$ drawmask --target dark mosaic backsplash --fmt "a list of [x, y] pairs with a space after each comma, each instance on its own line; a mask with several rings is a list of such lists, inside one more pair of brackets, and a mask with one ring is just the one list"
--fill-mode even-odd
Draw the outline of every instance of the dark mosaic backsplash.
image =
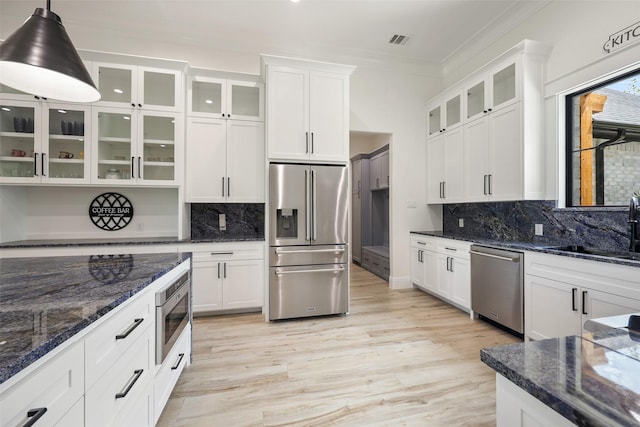
[[[265, 214], [265, 208], [263, 203], [222, 203], [218, 204], [191, 204], [191, 241], [206, 240], [222, 241], [231, 240], [264, 240], [265, 234], [264, 226]], [[226, 230], [222, 232], [219, 228], [219, 214], [225, 214], [226, 218]]]
[[[628, 212], [623, 208], [581, 208], [555, 209], [556, 201], [520, 201], [516, 202], [468, 203], [443, 205], [443, 232], [447, 235], [472, 238], [485, 238], [491, 240], [526, 242], [547, 245], [579, 245], [609, 250], [624, 251], [629, 250], [629, 237]], [[543, 236], [534, 236], [534, 224], [543, 224]], [[464, 219], [464, 227], [460, 229], [458, 225], [460, 217]]]

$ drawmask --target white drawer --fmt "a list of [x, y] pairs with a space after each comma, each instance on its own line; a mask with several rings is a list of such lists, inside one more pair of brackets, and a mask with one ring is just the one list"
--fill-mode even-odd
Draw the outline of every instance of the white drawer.
[[108, 371], [111, 367], [149, 327], [155, 325], [155, 293], [147, 292], [138, 297], [134, 296], [134, 300], [127, 303], [116, 312], [111, 314], [96, 330], [89, 334], [85, 340], [85, 357], [86, 375], [85, 380], [87, 389], [91, 387], [104, 373]]
[[[13, 386], [0, 396], [0, 425], [6, 427], [23, 426], [28, 420], [27, 413], [38, 408], [46, 408], [46, 412], [39, 418], [35, 425], [39, 427], [46, 426], [55, 426], [82, 396], [84, 391], [83, 342], [77, 342], [38, 368], [22, 381]], [[75, 427], [76, 424], [65, 424], [69, 427]]]
[[191, 351], [191, 328], [187, 327], [183, 332], [155, 376], [153, 388], [154, 392], [154, 421], [157, 422], [170, 396], [177, 381], [183, 370], [189, 363]]
[[420, 249], [427, 250], [435, 251], [435, 240], [437, 239], [427, 236], [411, 234], [411, 244], [410, 242], [411, 247], [415, 247]]
[[465, 259], [470, 259], [469, 249], [470, 250], [471, 243], [467, 242], [454, 240], [450, 239], [439, 239], [437, 243], [437, 252], [448, 256]]
[[192, 257], [194, 263], [211, 261], [243, 259], [264, 259], [264, 242], [257, 243], [253, 242], [248, 243], [244, 243], [224, 244], [210, 244], [194, 245]]
[[85, 422], [87, 426], [95, 427], [108, 426], [123, 426], [117, 422], [124, 411], [128, 411], [132, 402], [138, 402], [143, 396], [149, 396], [151, 392], [153, 373], [149, 366], [149, 355], [152, 350], [153, 338], [153, 329], [149, 323], [143, 333], [117, 361], [110, 369], [108, 375], [104, 376], [92, 387], [85, 393]]

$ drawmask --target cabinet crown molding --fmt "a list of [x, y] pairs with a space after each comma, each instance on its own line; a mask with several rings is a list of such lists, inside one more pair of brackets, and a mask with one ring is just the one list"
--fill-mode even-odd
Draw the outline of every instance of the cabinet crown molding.
[[310, 60], [263, 54], [260, 55], [261, 69], [261, 74], [265, 80], [266, 78], [266, 70], [267, 66], [277, 66], [307, 69], [309, 70], [320, 71], [351, 75], [357, 67], [352, 65], [332, 63]]

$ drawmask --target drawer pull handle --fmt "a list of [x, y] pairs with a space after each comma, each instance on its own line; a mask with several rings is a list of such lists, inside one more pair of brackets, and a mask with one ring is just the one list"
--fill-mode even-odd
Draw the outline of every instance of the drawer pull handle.
[[116, 340], [124, 339], [128, 337], [143, 321], [145, 319], [141, 318], [136, 318], [131, 326], [126, 330], [122, 333], [118, 335], [115, 336]]
[[426, 245], [426, 242], [421, 242], [419, 241], [415, 243], [418, 243], [416, 244], [422, 245]]
[[128, 383], [126, 386], [125, 390], [121, 392], [116, 394], [115, 397], [117, 399], [126, 397], [126, 396], [130, 391], [133, 387], [144, 371], [143, 369], [139, 369], [134, 371], [134, 374], [131, 380], [130, 379]]
[[209, 254], [213, 256], [218, 255], [232, 255], [235, 253], [231, 251], [229, 252], [224, 252], [220, 251], [222, 252], [212, 252]]
[[47, 407], [41, 407], [43, 408], [38, 408], [32, 409], [27, 412], [27, 418], [29, 418], [28, 422], [24, 424], [24, 426], [22, 427], [30, 427], [34, 425], [47, 411]]
[[171, 367], [171, 370], [177, 370], [179, 366], [182, 361], [185, 354], [180, 352], [179, 357], [175, 365]]

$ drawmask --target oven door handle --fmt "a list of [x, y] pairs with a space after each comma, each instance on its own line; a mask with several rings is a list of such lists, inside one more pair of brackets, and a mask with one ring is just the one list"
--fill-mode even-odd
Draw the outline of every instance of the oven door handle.
[[142, 323], [144, 319], [142, 318], [136, 318], [131, 326], [128, 328], [122, 333], [115, 336], [115, 340], [125, 339]]
[[506, 261], [515, 262], [519, 261], [519, 257], [512, 257], [514, 258], [509, 257], [505, 257], [486, 253], [470, 250], [469, 253], [472, 254], [488, 257]]
[[275, 275], [295, 274], [308, 273], [314, 273], [337, 272], [344, 272], [346, 268], [342, 267], [338, 267], [340, 268], [318, 269], [293, 270], [279, 270], [277, 269], [274, 271]]

